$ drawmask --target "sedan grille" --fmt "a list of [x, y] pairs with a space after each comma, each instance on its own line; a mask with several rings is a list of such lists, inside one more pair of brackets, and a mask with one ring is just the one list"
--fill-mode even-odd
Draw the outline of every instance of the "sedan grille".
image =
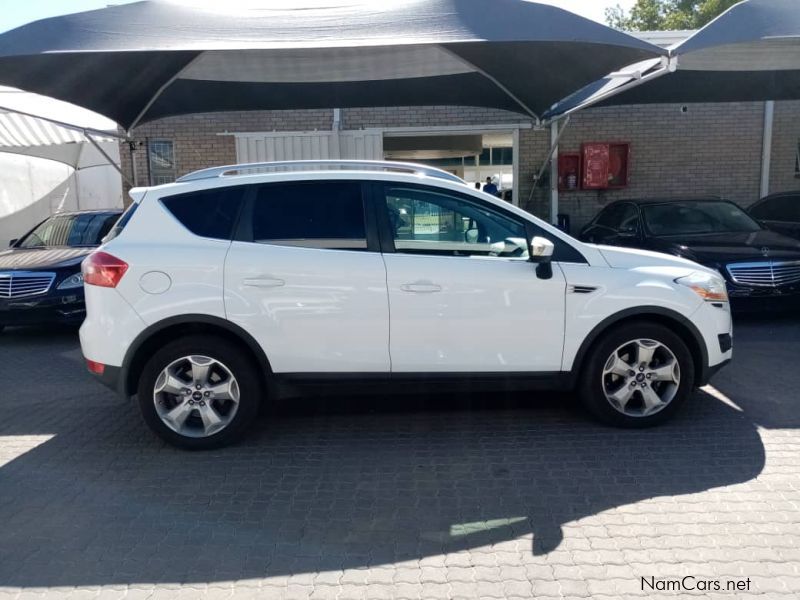
[[55, 273], [43, 272], [0, 272], [0, 298], [12, 299], [38, 295], [46, 293], [50, 288], [55, 278]]
[[800, 261], [782, 262], [771, 261], [767, 262], [727, 264], [728, 272], [735, 283], [743, 285], [763, 287], [775, 287], [800, 283]]

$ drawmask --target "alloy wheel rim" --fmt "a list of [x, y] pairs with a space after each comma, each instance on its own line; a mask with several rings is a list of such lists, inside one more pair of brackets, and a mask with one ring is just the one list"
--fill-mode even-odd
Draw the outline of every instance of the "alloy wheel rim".
[[680, 366], [675, 354], [664, 344], [652, 339], [640, 338], [625, 343], [612, 352], [604, 365], [601, 382], [606, 399], [615, 410], [627, 416], [638, 418], [651, 416], [661, 411], [669, 405], [675, 397], [679, 388], [681, 379]]
[[238, 410], [240, 394], [238, 382], [229, 368], [216, 359], [200, 355], [193, 355], [180, 358], [172, 362], [163, 369], [156, 380], [153, 392], [153, 399], [156, 411], [162, 422], [173, 431], [183, 436], [195, 438], [203, 438], [211, 436], [223, 430], [230, 424]]

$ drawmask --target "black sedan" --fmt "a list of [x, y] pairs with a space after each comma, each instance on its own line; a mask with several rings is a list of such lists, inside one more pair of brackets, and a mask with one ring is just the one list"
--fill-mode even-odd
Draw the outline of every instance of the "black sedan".
[[607, 206], [581, 231], [580, 238], [586, 242], [646, 249], [677, 255], [718, 270], [726, 280], [732, 304], [735, 308], [764, 310], [771, 302], [776, 308], [800, 305], [800, 241], [766, 229], [736, 205], [722, 199], [707, 199], [618, 201]]
[[750, 207], [749, 214], [766, 227], [770, 229], [800, 240], [800, 191], [771, 194], [763, 198]]
[[42, 222], [21, 238], [10, 243], [10, 247], [0, 253], [0, 332], [6, 325], [35, 325], [56, 323], [67, 324], [79, 324], [85, 317], [83, 281], [81, 273], [81, 263], [87, 254], [100, 244], [103, 237], [107, 235], [120, 216], [120, 210], [101, 210], [56, 214]]

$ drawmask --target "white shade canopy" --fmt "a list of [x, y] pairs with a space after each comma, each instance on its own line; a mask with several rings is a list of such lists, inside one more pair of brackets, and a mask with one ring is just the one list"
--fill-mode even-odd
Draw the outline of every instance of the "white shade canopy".
[[97, 143], [114, 142], [116, 134], [116, 127], [113, 121], [90, 111], [57, 100], [7, 87], [0, 87], [0, 151], [47, 159], [67, 164], [76, 170], [108, 163], [105, 158], [88, 138], [88, 133]]

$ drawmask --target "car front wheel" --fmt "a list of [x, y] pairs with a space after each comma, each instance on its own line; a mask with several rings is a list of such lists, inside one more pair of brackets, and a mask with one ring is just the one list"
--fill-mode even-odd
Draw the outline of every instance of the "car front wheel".
[[580, 398], [589, 412], [601, 421], [615, 426], [637, 428], [656, 425], [670, 418], [691, 393], [694, 386], [694, 364], [691, 353], [686, 344], [677, 334], [660, 324], [642, 322], [625, 324], [608, 332], [591, 351], [579, 385]]
[[138, 400], [144, 420], [154, 432], [171, 444], [188, 449], [209, 449], [228, 445], [241, 439], [257, 413], [262, 393], [257, 367], [251, 357], [238, 346], [224, 339], [208, 336], [191, 336], [174, 341], [161, 348], [145, 365], [138, 385]]

